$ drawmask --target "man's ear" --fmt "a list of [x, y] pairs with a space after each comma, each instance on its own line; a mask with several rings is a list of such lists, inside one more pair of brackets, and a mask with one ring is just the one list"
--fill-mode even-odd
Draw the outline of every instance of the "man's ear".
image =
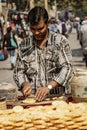
[[51, 20], [49, 18], [48, 22], [48, 26], [51, 24]]

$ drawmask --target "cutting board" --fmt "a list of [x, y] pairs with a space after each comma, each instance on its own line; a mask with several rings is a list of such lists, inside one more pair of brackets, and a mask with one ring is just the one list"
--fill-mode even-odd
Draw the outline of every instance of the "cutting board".
[[52, 102], [53, 101], [45, 101], [32, 103], [24, 103], [21, 101], [17, 101], [12, 105], [17, 106], [17, 105], [26, 106], [34, 106], [43, 105], [50, 104], [51, 106]]
[[[59, 100], [61, 99], [57, 97], [55, 98], [46, 98], [46, 100], [39, 102], [37, 101], [33, 103], [25, 103], [22, 101], [26, 99], [22, 98], [20, 98], [16, 101], [13, 103], [8, 105], [10, 105], [15, 106], [20, 105], [24, 107], [28, 106], [32, 106], [45, 105], [51, 105], [54, 100]], [[31, 98], [32, 98], [32, 97], [31, 96]], [[29, 99], [30, 99], [30, 98], [29, 97]]]

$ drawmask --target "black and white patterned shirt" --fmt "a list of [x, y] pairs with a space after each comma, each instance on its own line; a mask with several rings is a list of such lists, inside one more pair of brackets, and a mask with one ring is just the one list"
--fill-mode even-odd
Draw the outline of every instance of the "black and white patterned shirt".
[[72, 76], [72, 70], [71, 59], [72, 59], [70, 47], [68, 41], [65, 37], [60, 34], [53, 32], [49, 31], [49, 35], [48, 40], [42, 49], [40, 48], [39, 47], [37, 42], [34, 38], [33, 36], [29, 36], [29, 37], [23, 40], [19, 46], [19, 52], [17, 56], [16, 65], [15, 69], [14, 70], [14, 79], [16, 83], [20, 90], [22, 84], [24, 81], [28, 81], [32, 84], [33, 92], [34, 94], [38, 87], [40, 87], [46, 85], [48, 85], [50, 81], [54, 80], [60, 84], [60, 87], [54, 89], [51, 93], [54, 94], [62, 94], [63, 92], [63, 90], [66, 86], [66, 90], [68, 90], [68, 85], [70, 80]]

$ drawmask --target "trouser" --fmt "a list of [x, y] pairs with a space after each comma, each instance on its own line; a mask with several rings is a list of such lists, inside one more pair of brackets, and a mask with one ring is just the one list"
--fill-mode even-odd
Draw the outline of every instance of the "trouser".
[[85, 59], [85, 64], [87, 69], [87, 54], [83, 54]]
[[10, 63], [13, 64], [15, 63], [16, 57], [15, 49], [13, 50], [8, 50], [8, 52], [10, 56]]

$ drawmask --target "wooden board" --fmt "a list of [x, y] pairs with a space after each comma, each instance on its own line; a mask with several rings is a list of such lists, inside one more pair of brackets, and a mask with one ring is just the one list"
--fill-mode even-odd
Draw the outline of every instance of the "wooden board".
[[21, 101], [17, 101], [12, 105], [17, 106], [15, 105], [28, 106], [32, 106], [43, 105], [50, 104], [51, 106], [52, 102], [53, 101], [45, 101], [32, 103], [24, 103]]
[[[54, 98], [50, 97], [52, 98], [46, 98], [46, 100], [39, 102], [30, 103], [26, 103], [22, 102], [27, 98], [19, 98], [17, 101], [13, 102], [8, 102], [8, 105], [16, 106], [19, 105], [26, 107], [27, 106], [32, 106], [45, 105], [51, 105], [53, 101], [57, 100], [61, 100], [59, 97], [52, 97]], [[32, 98], [34, 97], [29, 97], [29, 99]], [[63, 100], [65, 99], [61, 99]]]

